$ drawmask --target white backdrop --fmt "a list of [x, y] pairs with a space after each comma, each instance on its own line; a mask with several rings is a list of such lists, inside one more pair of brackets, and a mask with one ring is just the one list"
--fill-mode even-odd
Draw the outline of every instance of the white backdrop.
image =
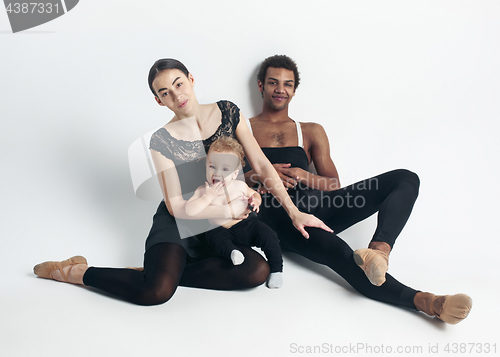
[[[0, 352], [6, 356], [83, 356], [168, 354], [178, 356], [277, 356], [302, 355], [294, 346], [352, 346], [404, 348], [421, 347], [424, 355], [437, 346], [442, 354], [447, 344], [467, 343], [467, 354], [481, 343], [500, 344], [494, 324], [500, 317], [496, 296], [500, 280], [497, 275], [499, 175], [497, 134], [500, 110], [500, 2], [494, 1], [300, 1], [274, 2], [121, 0], [82, 0], [71, 12], [45, 25], [12, 35], [6, 13], [0, 10], [0, 191], [0, 271]], [[170, 120], [171, 112], [155, 104], [146, 82], [148, 69], [157, 58], [174, 57], [184, 62], [196, 79], [195, 89], [200, 104], [226, 98], [238, 104], [247, 117], [256, 115], [261, 105], [254, 75], [264, 57], [285, 53], [297, 61], [302, 79], [289, 113], [295, 120], [320, 122], [330, 137], [332, 155], [343, 185], [402, 166], [420, 174], [421, 192], [412, 216], [391, 254], [390, 273], [411, 287], [440, 294], [464, 292], [472, 296], [475, 305], [467, 321], [451, 327], [415, 313], [362, 298], [330, 270], [290, 255], [285, 257], [284, 287], [274, 292], [263, 287], [242, 292], [222, 292], [180, 288], [169, 303], [154, 307], [138, 307], [86, 289], [35, 278], [31, 267], [44, 260], [61, 260], [75, 254], [84, 254], [92, 265], [121, 267], [142, 264], [144, 245], [156, 204], [135, 199], [128, 169], [127, 149], [134, 140]], [[373, 217], [340, 235], [355, 249], [367, 245], [376, 223]]]

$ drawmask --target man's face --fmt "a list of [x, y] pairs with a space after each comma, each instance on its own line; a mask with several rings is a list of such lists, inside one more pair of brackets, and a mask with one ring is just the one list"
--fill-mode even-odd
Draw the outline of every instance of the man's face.
[[277, 111], [285, 109], [288, 105], [295, 94], [295, 77], [293, 71], [282, 68], [269, 67], [266, 73], [265, 82], [258, 81], [259, 89], [263, 94], [264, 104]]

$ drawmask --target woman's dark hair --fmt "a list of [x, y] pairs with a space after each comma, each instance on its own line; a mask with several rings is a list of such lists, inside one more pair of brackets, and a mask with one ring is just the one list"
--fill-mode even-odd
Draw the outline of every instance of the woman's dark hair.
[[154, 95], [157, 96], [152, 86], [153, 81], [158, 73], [164, 70], [171, 69], [177, 69], [181, 71], [188, 77], [189, 73], [188, 69], [179, 61], [171, 58], [164, 59], [160, 59], [155, 62], [151, 68], [149, 72], [148, 79], [148, 83], [151, 90]]
[[282, 68], [293, 71], [295, 80], [294, 85], [294, 90], [299, 86], [300, 78], [296, 63], [289, 57], [285, 55], [275, 55], [265, 59], [262, 63], [258, 72], [257, 78], [261, 83], [265, 84], [265, 78], [267, 71], [268, 67], [277, 68]]

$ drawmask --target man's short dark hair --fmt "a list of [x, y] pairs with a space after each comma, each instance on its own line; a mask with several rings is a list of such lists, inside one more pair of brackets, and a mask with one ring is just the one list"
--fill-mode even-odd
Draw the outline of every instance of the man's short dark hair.
[[262, 63], [259, 70], [256, 78], [264, 84], [265, 82], [265, 78], [267, 71], [268, 67], [278, 68], [282, 68], [293, 71], [295, 79], [294, 84], [294, 90], [299, 86], [300, 78], [296, 63], [289, 57], [285, 55], [275, 55], [265, 59]]

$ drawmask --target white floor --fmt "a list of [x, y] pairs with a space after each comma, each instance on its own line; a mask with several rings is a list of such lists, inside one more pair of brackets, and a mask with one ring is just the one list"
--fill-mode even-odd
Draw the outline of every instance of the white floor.
[[[255, 1], [251, 4], [221, 1], [147, 2], [147, 6], [134, 2], [85, 0], [60, 19], [20, 34], [11, 34], [6, 15], [0, 8], [0, 283], [0, 356], [282, 356], [305, 355], [492, 355], [500, 353], [497, 323], [500, 319], [498, 263], [499, 176], [498, 153], [500, 78], [499, 66], [500, 5], [493, 1], [390, 1], [286, 2]], [[272, 291], [263, 286], [247, 291], [225, 292], [180, 288], [166, 305], [142, 308], [84, 288], [37, 278], [32, 274], [33, 265], [46, 260], [61, 260], [78, 253], [87, 257], [91, 265], [121, 267], [141, 265], [145, 239], [157, 204], [135, 199], [128, 168], [127, 149], [134, 140], [168, 121], [171, 113], [155, 104], [146, 85], [147, 70], [156, 58], [175, 57], [185, 62], [197, 78], [195, 90], [201, 104], [225, 98], [236, 102], [247, 116], [256, 114], [262, 103], [253, 77], [262, 58], [284, 52], [297, 60], [303, 80], [291, 105], [291, 116], [299, 120], [321, 122], [330, 138], [332, 155], [344, 185], [395, 168], [404, 167], [419, 173], [422, 188], [412, 215], [391, 254], [390, 273], [412, 288], [443, 294], [468, 293], [475, 303], [468, 319], [453, 327], [418, 313], [365, 299], [328, 269], [295, 256], [285, 256], [284, 287]], [[376, 225], [374, 217], [340, 234], [354, 249], [366, 246]]]
[[[446, 244], [434, 244], [431, 239], [422, 239], [423, 244], [413, 244], [411, 236], [401, 240], [391, 256], [390, 272], [413, 287], [442, 294], [464, 292], [473, 297], [474, 307], [469, 317], [454, 327], [418, 313], [372, 301], [361, 296], [330, 270], [294, 255], [285, 257], [285, 284], [280, 290], [270, 290], [263, 286], [247, 291], [226, 292], [179, 288], [172, 300], [162, 306], [148, 307], [136, 306], [84, 288], [37, 278], [31, 273], [32, 265], [44, 259], [61, 259], [76, 253], [85, 254], [92, 265], [123, 266], [141, 263], [140, 253], [134, 253], [139, 244], [126, 240], [115, 248], [100, 234], [87, 239], [64, 236], [60, 231], [49, 237], [47, 232], [49, 224], [42, 219], [22, 225], [11, 220], [10, 241], [2, 248], [1, 263], [3, 273], [1, 279], [1, 350], [9, 356], [89, 356], [155, 354], [187, 356], [288, 356], [308, 352], [307, 348], [321, 348], [319, 355], [332, 353], [341, 347], [362, 355], [369, 349], [397, 352], [399, 348], [426, 353], [437, 345], [441, 354], [448, 345], [466, 343], [467, 350], [486, 343], [498, 345], [498, 330], [493, 326], [500, 316], [495, 296], [500, 282], [491, 269], [494, 264], [485, 260], [494, 259], [494, 255], [486, 251], [478, 258], [459, 248], [446, 252]], [[80, 224], [83, 231], [103, 229], [83, 214], [83, 220], [71, 219], [69, 212], [61, 225]], [[347, 239], [374, 222], [369, 222], [344, 234]], [[24, 217], [34, 208], [19, 208], [20, 215]], [[77, 231], [73, 235], [88, 235]]]

